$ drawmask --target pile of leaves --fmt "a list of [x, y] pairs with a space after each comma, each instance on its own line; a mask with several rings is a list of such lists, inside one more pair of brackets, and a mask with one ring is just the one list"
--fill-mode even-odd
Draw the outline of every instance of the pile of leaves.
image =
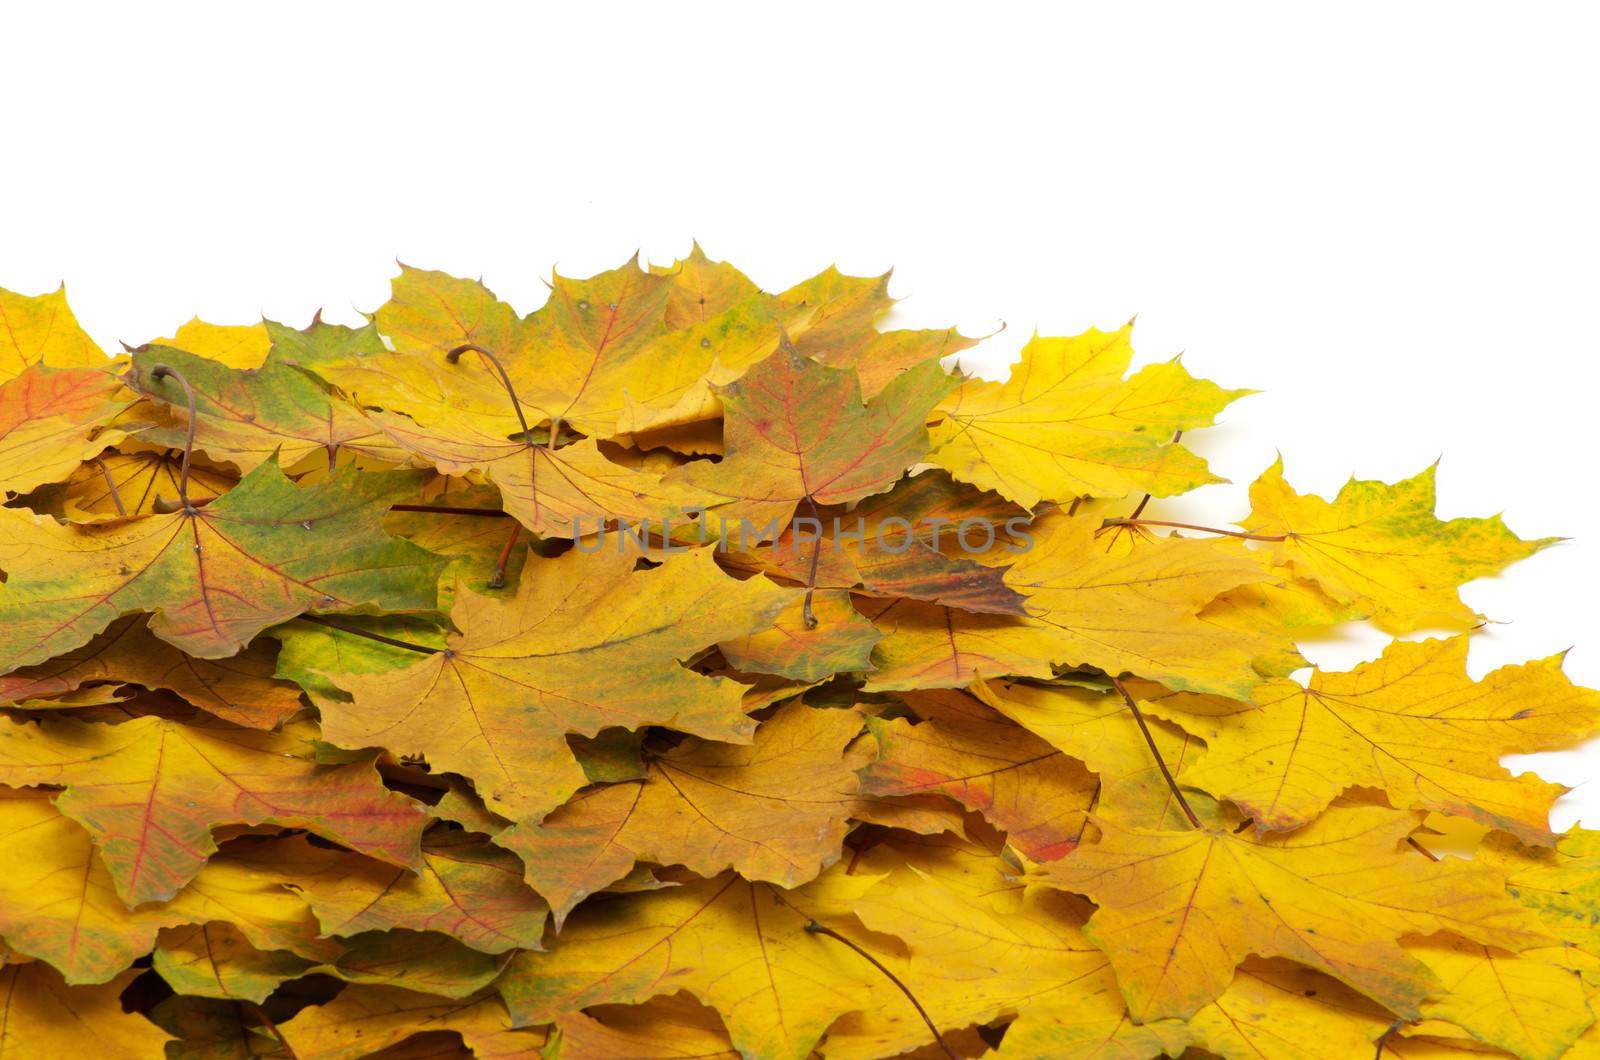
[[[1251, 511], [1230, 528], [1157, 520], [1159, 500], [1218, 480], [1181, 440], [1238, 397], [1170, 361], [1130, 372], [1130, 330], [1030, 340], [1005, 383], [968, 379], [947, 365], [972, 341], [952, 331], [880, 330], [888, 280], [826, 273], [775, 296], [697, 250], [686, 261], [554, 281], [547, 305], [522, 317], [478, 283], [405, 267], [366, 327], [186, 324], [174, 336], [108, 358], [75, 323], [62, 294], [0, 299], [0, 812], [0, 1056], [223, 1057], [1145, 1057], [1600, 1056], [1600, 843], [1591, 831], [1551, 832], [1548, 814], [1562, 787], [1501, 768], [1501, 755], [1570, 747], [1600, 731], [1600, 695], [1570, 685], [1556, 656], [1469, 677], [1470, 611], [1456, 587], [1540, 549], [1493, 518], [1436, 519], [1433, 470], [1396, 484], [1352, 480], [1333, 500], [1297, 493], [1274, 464], [1251, 486]], [[1296, 642], [1359, 621], [1399, 636], [1376, 661], [1303, 680]]]

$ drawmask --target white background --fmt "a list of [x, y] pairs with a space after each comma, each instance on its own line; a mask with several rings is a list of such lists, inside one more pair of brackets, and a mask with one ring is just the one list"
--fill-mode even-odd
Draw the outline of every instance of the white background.
[[[1600, 344], [1599, 69], [1595, 9], [1555, 4], [1139, 4], [1104, 10], [1001, 5], [573, 3], [551, 5], [314, 3], [81, 6], [34, 0], [6, 5], [0, 38], [0, 286], [36, 294], [65, 280], [79, 320], [106, 347], [163, 336], [193, 314], [219, 322], [355, 320], [384, 301], [395, 260], [477, 276], [524, 312], [540, 305], [549, 268], [580, 276], [621, 263], [637, 248], [657, 262], [686, 253], [692, 237], [776, 291], [834, 262], [851, 273], [895, 270], [896, 324], [1007, 330], [965, 360], [999, 372], [1028, 335], [1115, 326], [1136, 314], [1141, 363], [1181, 352], [1195, 374], [1259, 390], [1193, 444], [1237, 485], [1207, 488], [1159, 512], [1224, 523], [1245, 513], [1244, 486], [1282, 449], [1293, 485], [1330, 495], [1349, 474], [1393, 481], [1440, 458], [1441, 516], [1505, 514], [1521, 535], [1575, 538], [1463, 593], [1469, 604], [1497, 620], [1473, 646], [1473, 672], [1566, 649], [1573, 679], [1600, 686], [1600, 492], [1595, 473]], [[1355, 635], [1306, 647], [1313, 660], [1340, 667], [1377, 654], [1383, 638]], [[1600, 763], [1599, 744], [1580, 754], [1539, 757], [1544, 775], [1580, 786]], [[1600, 827], [1600, 783], [1568, 795], [1557, 817]]]

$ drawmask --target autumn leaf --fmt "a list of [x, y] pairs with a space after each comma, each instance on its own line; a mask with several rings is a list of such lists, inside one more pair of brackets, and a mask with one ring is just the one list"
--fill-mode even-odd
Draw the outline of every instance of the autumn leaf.
[[[352, 452], [398, 463], [406, 455], [357, 409], [329, 395], [312, 377], [292, 367], [268, 362], [259, 368], [241, 369], [165, 346], [146, 346], [134, 351], [127, 383], [152, 399], [183, 407], [185, 394], [172, 377], [156, 378], [152, 370], [160, 364], [177, 370], [190, 385], [196, 408], [194, 449], [247, 473], [264, 461], [275, 459], [287, 469], [311, 454], [323, 454], [331, 467], [340, 452]], [[180, 449], [186, 445], [187, 411], [178, 411], [176, 425], [154, 427], [141, 433], [142, 441]]]
[[74, 1055], [84, 1043], [92, 1041], [102, 1057], [131, 1057], [159, 1055], [168, 1036], [142, 1015], [125, 1011], [119, 998], [133, 976], [131, 972], [98, 986], [67, 986], [58, 972], [42, 962], [0, 965], [0, 996], [6, 1000], [0, 1008], [0, 1057], [5, 1060]]
[[577, 1011], [555, 1018], [560, 1032], [560, 1056], [590, 1060], [739, 1060], [719, 1015], [684, 992], [657, 997], [638, 1005], [596, 1006], [588, 1012]]
[[152, 949], [161, 928], [218, 920], [234, 923], [257, 949], [294, 949], [313, 937], [313, 921], [301, 900], [282, 890], [281, 881], [248, 862], [217, 856], [171, 903], [129, 909], [118, 896], [112, 878], [84, 829], [57, 810], [43, 793], [4, 791], [0, 793], [0, 848], [12, 870], [0, 875], [0, 932], [11, 947], [53, 965], [72, 984], [107, 983], [135, 960]]
[[592, 735], [609, 726], [663, 725], [714, 739], [747, 740], [755, 725], [741, 711], [738, 684], [686, 671], [674, 661], [717, 642], [763, 627], [794, 595], [761, 580], [738, 583], [719, 572], [708, 550], [678, 556], [656, 570], [634, 572], [632, 557], [608, 550], [591, 556], [574, 551], [542, 565], [539, 577], [524, 577], [516, 597], [503, 601], [458, 589], [452, 618], [458, 630], [445, 651], [393, 652], [393, 668], [385, 672], [328, 674], [354, 701], [324, 706], [324, 738], [344, 747], [383, 745], [426, 756], [433, 767], [471, 777], [490, 806], [512, 817], [539, 819], [587, 781], [563, 738], [568, 733]]
[[215, 921], [164, 929], [157, 938], [157, 945], [152, 955], [152, 967], [173, 990], [180, 994], [229, 1000], [264, 1001], [285, 981], [300, 977], [317, 966], [315, 961], [288, 950], [262, 950], [255, 947], [244, 933], [227, 921]]
[[719, 392], [726, 410], [726, 457], [716, 465], [690, 465], [679, 474], [683, 482], [738, 501], [734, 511], [762, 527], [776, 521], [779, 532], [802, 500], [827, 505], [854, 500], [889, 489], [927, 451], [926, 413], [956, 381], [933, 360], [896, 378], [869, 405], [862, 404], [859, 383], [852, 371], [830, 368], [802, 355], [793, 345], [786, 345]]
[[970, 686], [972, 695], [1052, 746], [1082, 762], [1098, 779], [1095, 814], [1127, 827], [1158, 828], [1183, 828], [1184, 816], [1150, 748], [1150, 743], [1195, 802], [1194, 794], [1187, 784], [1191, 764], [1202, 756], [1206, 745], [1176, 725], [1159, 718], [1148, 718], [1149, 741], [1124, 700], [1116, 692], [1065, 684], [1058, 685], [979, 679]]
[[872, 719], [869, 724], [878, 745], [878, 757], [862, 771], [862, 791], [872, 795], [901, 796], [938, 792], [983, 815], [1008, 834], [1012, 843], [1029, 857], [1042, 862], [1069, 854], [1082, 836], [1097, 788], [1095, 780], [1078, 762], [961, 692], [908, 693], [904, 699], [920, 719]]
[[328, 936], [343, 936], [401, 928], [443, 932], [482, 952], [500, 954], [516, 947], [540, 949], [547, 909], [544, 902], [522, 883], [522, 864], [508, 853], [488, 844], [482, 837], [462, 832], [432, 832], [423, 840], [416, 865], [400, 866], [305, 845], [296, 848], [295, 878], [291, 888], [303, 895]]
[[735, 669], [749, 673], [773, 674], [804, 682], [820, 681], [838, 673], [871, 670], [871, 652], [883, 634], [853, 608], [849, 594], [841, 591], [817, 592], [808, 607], [804, 600], [793, 602], [776, 616], [770, 628], [718, 645], [725, 658]]
[[791, 888], [810, 880], [838, 858], [858, 785], [855, 771], [868, 759], [865, 750], [846, 750], [861, 730], [863, 720], [853, 712], [815, 709], [793, 702], [762, 723], [748, 747], [691, 739], [652, 759], [642, 781], [593, 788], [581, 793], [541, 823], [524, 822], [500, 834], [495, 841], [520, 855], [529, 884], [552, 904], [558, 927], [583, 898], [620, 878], [642, 861], [682, 865], [705, 877], [733, 868], [746, 878]]
[[548, 1040], [545, 1028], [515, 1029], [510, 1025], [505, 1006], [492, 995], [468, 1004], [397, 988], [359, 985], [346, 988], [329, 1003], [309, 1007], [279, 1028], [296, 1056], [321, 1060], [358, 1060], [427, 1032], [449, 1031], [459, 1035], [477, 1057], [535, 1056]]
[[[115, 450], [107, 451], [81, 465], [59, 482], [59, 511], [52, 509], [47, 512], [73, 522], [88, 522], [169, 511], [179, 498], [183, 461], [180, 449], [147, 449], [125, 441]], [[237, 474], [191, 462], [189, 482], [197, 496], [217, 496], [233, 488], [238, 482]]]
[[29, 366], [39, 364], [55, 368], [104, 368], [109, 360], [78, 324], [67, 303], [64, 285], [53, 292], [37, 296], [25, 296], [0, 288], [0, 381], [10, 380], [22, 374]]
[[172, 337], [153, 340], [151, 346], [172, 347], [235, 369], [247, 370], [259, 368], [267, 359], [272, 345], [272, 337], [265, 322], [249, 325], [219, 325], [206, 322], [195, 317], [181, 326]]
[[[1589, 994], [1576, 968], [1564, 965], [1565, 950], [1540, 948], [1516, 954], [1446, 935], [1407, 947], [1410, 954], [1426, 965], [1443, 986], [1440, 999], [1424, 1003], [1424, 1016], [1457, 1024], [1482, 1041], [1517, 1055], [1542, 1060], [1558, 1060], [1595, 1018], [1586, 1001]], [[1588, 963], [1592, 969], [1598, 963], [1592, 957]]]
[[1226, 391], [1207, 381], [1193, 379], [1177, 361], [1149, 366], [1124, 380], [1132, 353], [1130, 324], [1115, 332], [1092, 330], [1074, 338], [1032, 338], [1006, 383], [967, 381], [938, 408], [945, 420], [932, 431], [932, 458], [958, 479], [995, 491], [1028, 509], [1043, 500], [1067, 502], [1078, 496], [1121, 497], [1139, 491], [1167, 497], [1217, 480], [1202, 460], [1172, 440], [1175, 432], [1211, 425], [1218, 410], [1249, 391]]
[[1498, 517], [1439, 520], [1434, 516], [1436, 466], [1395, 485], [1351, 479], [1331, 503], [1318, 497], [1296, 494], [1284, 479], [1281, 457], [1251, 487], [1252, 513], [1241, 525], [1254, 534], [1286, 538], [1266, 546], [1303, 576], [1312, 579], [1340, 603], [1365, 603], [1374, 609], [1373, 621], [1386, 631], [1398, 634], [1431, 627], [1469, 628], [1483, 619], [1460, 602], [1456, 589], [1464, 582], [1493, 573], [1559, 540], [1554, 538], [1525, 541], [1516, 538]]
[[11, 786], [52, 784], [64, 787], [56, 807], [90, 831], [123, 900], [130, 905], [169, 899], [199, 871], [215, 845], [210, 830], [217, 825], [270, 823], [312, 830], [408, 869], [418, 865], [418, 841], [424, 817], [406, 798], [383, 788], [369, 763], [322, 768], [295, 753], [298, 745], [289, 737], [224, 727], [202, 728], [146, 717], [113, 726], [51, 720], [0, 725], [0, 782]]
[[153, 612], [149, 627], [157, 636], [201, 659], [234, 655], [263, 628], [306, 611], [340, 611], [376, 606], [399, 610], [424, 610], [434, 606], [437, 574], [444, 561], [408, 543], [387, 539], [378, 526], [387, 501], [408, 491], [417, 480], [413, 473], [374, 474], [345, 471], [315, 486], [297, 490], [273, 465], [262, 465], [222, 498], [204, 508], [85, 526], [67, 526], [17, 509], [0, 509], [0, 568], [8, 575], [0, 594], [0, 645], [10, 668], [40, 662], [82, 645], [130, 610]]
[[61, 695], [92, 684], [116, 682], [170, 690], [196, 706], [220, 718], [250, 728], [275, 729], [302, 708], [299, 687], [274, 679], [275, 653], [260, 639], [233, 657], [213, 660], [192, 657], [153, 635], [141, 615], [119, 618], [87, 644], [42, 663], [0, 677], [0, 704]]
[[122, 432], [108, 426], [134, 399], [109, 372], [90, 369], [49, 369], [35, 364], [0, 386], [0, 491], [23, 493], [67, 477], [82, 461], [89, 460], [124, 436]]
[[581, 910], [569, 919], [558, 941], [544, 953], [520, 953], [498, 985], [516, 1022], [533, 1026], [567, 1012], [602, 1003], [634, 1003], [677, 990], [686, 990], [721, 1014], [736, 1048], [745, 1055], [798, 1060], [806, 1056], [834, 1019], [863, 1005], [875, 971], [850, 950], [805, 928], [813, 920], [846, 923], [843, 910], [875, 881], [832, 872], [795, 891], [784, 891], [731, 874]]
[[1345, 673], [1314, 672], [1307, 686], [1282, 680], [1259, 688], [1251, 705], [1182, 697], [1169, 698], [1167, 717], [1205, 739], [1208, 752], [1186, 779], [1241, 806], [1263, 828], [1284, 829], [1307, 823], [1347, 787], [1365, 785], [1386, 790], [1394, 806], [1468, 817], [1531, 842], [1553, 842], [1547, 823], [1550, 805], [1565, 789], [1528, 775], [1514, 776], [1498, 763], [1501, 755], [1574, 746], [1600, 730], [1600, 694], [1573, 686], [1560, 671], [1561, 657], [1501, 668], [1474, 682], [1466, 675], [1467, 637], [1390, 644], [1380, 659]]
[[1086, 895], [1100, 906], [1084, 930], [1109, 955], [1134, 1018], [1188, 1017], [1221, 994], [1246, 954], [1287, 958], [1341, 979], [1401, 1015], [1416, 1019], [1422, 1001], [1438, 988], [1426, 966], [1403, 951], [1395, 941], [1402, 935], [1448, 931], [1515, 951], [1542, 941], [1538, 925], [1504, 895], [1502, 879], [1494, 871], [1463, 863], [1427, 862], [1400, 845], [1415, 825], [1414, 817], [1380, 808], [1331, 809], [1303, 830], [1258, 838], [1215, 830], [1165, 831], [1126, 828], [1098, 819], [1102, 839], [1038, 870], [1039, 881]]

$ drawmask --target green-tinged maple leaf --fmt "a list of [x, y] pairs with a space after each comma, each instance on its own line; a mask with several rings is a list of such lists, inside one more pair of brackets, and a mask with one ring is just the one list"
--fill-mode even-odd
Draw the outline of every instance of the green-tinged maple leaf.
[[1281, 457], [1251, 487], [1252, 513], [1241, 525], [1253, 533], [1285, 539], [1267, 546], [1301, 575], [1314, 581], [1340, 603], [1367, 605], [1379, 627], [1396, 634], [1432, 627], [1471, 628], [1483, 619], [1460, 601], [1456, 588], [1468, 580], [1491, 574], [1559, 540], [1553, 538], [1525, 541], [1515, 538], [1498, 516], [1486, 519], [1464, 518], [1444, 522], [1434, 517], [1436, 466], [1396, 485], [1351, 479], [1331, 503], [1318, 497], [1296, 494], [1284, 479]]
[[[173, 403], [173, 424], [155, 426], [141, 433], [141, 439], [151, 444], [182, 448], [189, 428], [185, 394], [192, 392], [195, 403], [195, 450], [246, 472], [275, 457], [283, 467], [291, 467], [312, 453], [325, 454], [330, 467], [339, 453], [346, 451], [398, 463], [406, 454], [356, 408], [332, 396], [311, 376], [288, 365], [268, 363], [259, 368], [239, 369], [170, 347], [146, 346], [132, 353], [132, 366], [125, 379], [129, 386], [157, 401]], [[160, 364], [177, 371], [191, 387], [187, 393], [172, 376], [154, 378], [151, 370]]]
[[7, 576], [0, 593], [0, 653], [8, 669], [36, 663], [84, 644], [121, 615], [133, 611], [153, 612], [149, 627], [156, 635], [199, 659], [233, 655], [265, 627], [306, 611], [323, 612], [379, 607], [395, 610], [427, 610], [435, 605], [437, 576], [445, 561], [409, 543], [388, 539], [379, 526], [388, 502], [414, 488], [418, 476], [410, 471], [379, 474], [344, 470], [318, 485], [297, 489], [271, 464], [260, 466], [220, 500], [203, 508], [87, 526], [62, 526], [49, 519], [13, 509], [0, 509], [0, 568]]

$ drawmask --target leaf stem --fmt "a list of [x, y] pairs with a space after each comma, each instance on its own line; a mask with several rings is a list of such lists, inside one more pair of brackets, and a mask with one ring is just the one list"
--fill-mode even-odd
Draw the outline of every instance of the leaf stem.
[[941, 1050], [952, 1060], [958, 1060], [955, 1053], [946, 1042], [926, 1011], [907, 985], [885, 966], [863, 948], [836, 931], [812, 919], [804, 926], [807, 933], [824, 935], [845, 945], [867, 961], [886, 977], [907, 997], [929, 1029]]
[[1122, 526], [1134, 527], [1149, 526], [1168, 527], [1215, 534], [1250, 540], [1269, 542], [1280, 542], [1288, 540], [1289, 534], [1264, 535], [1180, 522], [1160, 520], [1151, 520], [1128, 517], [1128, 518], [1108, 518], [1102, 523], [1103, 528]]
[[820, 555], [820, 545], [822, 537], [820, 513], [813, 498], [808, 493], [805, 499], [812, 513], [812, 519], [817, 523], [817, 535], [810, 560], [806, 591], [803, 602], [803, 624], [807, 630], [815, 630], [819, 624], [813, 610], [813, 600], [817, 577]]
[[412, 512], [451, 515], [503, 518], [509, 517], [509, 513], [502, 510], [492, 509], [420, 504], [395, 504], [390, 507], [391, 511]]
[[1375, 1060], [1382, 1060], [1388, 1041], [1403, 1025], [1403, 1020], [1397, 1020], [1390, 1024], [1376, 1042]]
[[505, 583], [505, 571], [514, 547], [519, 539], [522, 529], [521, 523], [513, 523], [512, 530], [499, 554], [487, 583], [489, 588], [494, 589], [503, 588]]
[[96, 456], [94, 461], [102, 474], [117, 512], [119, 516], [125, 517], [128, 513], [109, 469], [102, 457]]
[[1136, 721], [1161, 773], [1187, 819], [1195, 829], [1202, 829], [1201, 823], [1176, 782], [1157, 746], [1143, 714], [1138, 708], [1134, 699], [1118, 677], [1112, 675], [1111, 680], [1115, 688], [1121, 695]]
[[[497, 372], [508, 395], [522, 430], [523, 438], [531, 447], [533, 443], [530, 430], [520, 402], [502, 362], [488, 349], [473, 343], [467, 343], [456, 346], [447, 352], [446, 358], [451, 364], [458, 363], [463, 352], [475, 352], [487, 361]], [[559, 424], [552, 422], [548, 448], [554, 450]]]
[[182, 373], [164, 363], [152, 366], [150, 374], [153, 381], [168, 377], [175, 379], [182, 387], [186, 395], [189, 418], [186, 443], [184, 448], [179, 487], [179, 499], [185, 511], [193, 511], [188, 495], [188, 485], [196, 433], [196, 401], [192, 388]]
[[395, 647], [423, 654], [442, 654], [444, 649], [429, 647], [375, 633], [328, 619], [322, 616], [311, 614], [301, 614], [300, 619]]

